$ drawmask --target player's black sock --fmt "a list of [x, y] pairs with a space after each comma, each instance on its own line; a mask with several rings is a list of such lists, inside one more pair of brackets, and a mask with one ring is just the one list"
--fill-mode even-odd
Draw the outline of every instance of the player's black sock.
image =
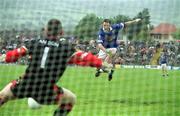
[[97, 69], [95, 75], [95, 77], [99, 77], [101, 72], [100, 73], [100, 69]]
[[108, 80], [111, 81], [113, 77], [114, 69], [111, 69], [111, 70], [108, 75]]

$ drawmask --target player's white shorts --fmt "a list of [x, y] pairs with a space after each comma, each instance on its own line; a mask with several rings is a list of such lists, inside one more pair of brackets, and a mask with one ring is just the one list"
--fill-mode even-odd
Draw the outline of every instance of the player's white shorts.
[[161, 67], [162, 69], [166, 69], [167, 68], [167, 64], [166, 63], [163, 63], [162, 65], [161, 63]]
[[[98, 54], [98, 58], [100, 58], [104, 60], [105, 59], [107, 55], [104, 51], [100, 50]], [[107, 48], [106, 50], [111, 52], [113, 56], [117, 51], [117, 48]]]

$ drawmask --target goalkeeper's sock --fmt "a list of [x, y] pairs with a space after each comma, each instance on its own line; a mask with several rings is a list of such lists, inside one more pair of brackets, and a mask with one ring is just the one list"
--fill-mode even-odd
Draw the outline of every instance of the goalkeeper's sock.
[[67, 114], [71, 111], [73, 106], [71, 105], [73, 104], [63, 104], [59, 107], [61, 108], [56, 109], [53, 115], [54, 116], [67, 116]]

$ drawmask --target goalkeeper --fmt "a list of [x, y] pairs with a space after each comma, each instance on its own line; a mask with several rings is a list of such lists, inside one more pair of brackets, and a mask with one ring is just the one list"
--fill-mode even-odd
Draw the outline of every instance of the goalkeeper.
[[5, 103], [10, 100], [17, 99], [27, 98], [31, 97], [37, 101], [38, 103], [47, 105], [54, 104], [58, 105], [58, 108], [54, 112], [53, 116], [66, 116], [72, 109], [75, 103], [76, 99], [76, 95], [69, 90], [62, 87], [57, 86], [56, 84], [63, 74], [68, 64], [75, 64], [83, 66], [90, 66], [98, 68], [102, 68], [103, 66], [102, 60], [98, 58], [90, 53], [82, 52], [76, 52], [75, 48], [72, 44], [65, 40], [59, 41], [58, 37], [62, 37], [63, 31], [61, 22], [57, 19], [50, 19], [44, 31], [44, 35], [42, 39], [31, 40], [25, 43], [25, 45], [21, 47], [7, 52], [7, 53], [0, 56], [0, 61], [4, 61], [8, 63], [15, 62], [20, 58], [26, 55], [30, 55], [29, 64], [25, 71], [24, 76], [17, 80], [15, 80], [6, 85], [0, 92], [0, 107]]

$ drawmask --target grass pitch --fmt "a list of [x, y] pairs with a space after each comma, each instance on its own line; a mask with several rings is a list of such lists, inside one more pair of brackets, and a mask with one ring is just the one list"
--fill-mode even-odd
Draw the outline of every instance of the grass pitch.
[[[161, 70], [141, 69], [116, 69], [113, 80], [109, 82], [107, 78], [107, 74], [103, 74], [97, 78], [94, 77], [95, 70], [94, 68], [74, 67], [68, 67], [68, 68], [62, 78], [57, 85], [59, 85], [70, 90], [77, 95], [77, 102], [69, 116], [180, 116], [180, 71], [169, 71], [169, 77], [165, 78], [161, 77]], [[42, 108], [33, 110], [28, 107], [26, 98], [21, 100], [11, 101], [0, 107], [0, 116], [51, 116], [56, 108], [56, 106], [43, 106]], [[25, 66], [13, 65], [0, 65], [0, 90], [10, 81], [17, 78], [22, 75], [25, 69]]]

